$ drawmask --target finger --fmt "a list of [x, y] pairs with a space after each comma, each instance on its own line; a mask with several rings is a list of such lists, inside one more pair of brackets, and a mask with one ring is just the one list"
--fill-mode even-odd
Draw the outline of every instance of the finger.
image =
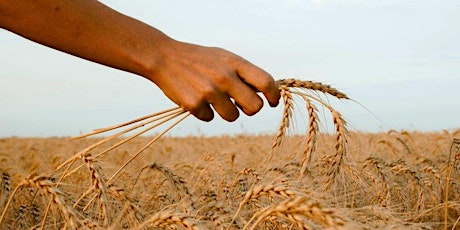
[[[251, 116], [260, 111], [263, 105], [263, 101], [254, 89], [253, 89], [247, 84], [237, 79], [229, 89], [229, 95], [235, 100], [235, 104], [247, 115]], [[240, 78], [235, 78], [238, 79]]]
[[221, 93], [216, 95], [211, 103], [215, 111], [225, 120], [230, 122], [235, 120], [239, 117], [239, 113], [237, 108], [236, 106], [230, 99], [226, 94]]
[[247, 61], [244, 61], [238, 69], [238, 74], [243, 81], [247, 84], [254, 88], [258, 91], [262, 92], [272, 108], [273, 107], [277, 106], [279, 102], [280, 97], [280, 93], [273, 77], [265, 71], [261, 69]]

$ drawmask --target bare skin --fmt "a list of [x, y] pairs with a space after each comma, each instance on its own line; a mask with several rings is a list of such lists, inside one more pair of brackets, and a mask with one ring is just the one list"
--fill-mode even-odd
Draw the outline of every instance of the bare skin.
[[200, 119], [206, 121], [212, 120], [214, 116], [213, 109], [224, 119], [228, 121], [235, 121], [239, 115], [238, 106], [246, 115], [252, 115], [258, 112], [263, 106], [263, 99], [256, 93], [261, 92], [271, 106], [278, 106], [280, 95], [274, 80], [268, 73], [235, 54], [219, 48], [201, 46], [182, 42], [172, 39], [160, 31], [142, 22], [122, 14], [95, 0], [0, 0], [0, 27], [36, 42], [91, 61], [139, 75], [153, 82], [174, 102]]

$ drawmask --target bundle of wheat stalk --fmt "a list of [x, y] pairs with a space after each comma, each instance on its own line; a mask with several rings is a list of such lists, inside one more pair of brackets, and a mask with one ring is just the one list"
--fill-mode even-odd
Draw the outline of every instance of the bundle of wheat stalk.
[[[266, 158], [270, 160], [286, 135], [286, 131], [290, 125], [291, 117], [293, 113], [295, 96], [305, 101], [308, 114], [309, 124], [305, 150], [303, 151], [304, 155], [302, 162], [302, 167], [299, 173], [300, 175], [304, 173], [314, 151], [319, 130], [319, 125], [318, 110], [315, 101], [329, 110], [332, 116], [336, 131], [336, 138], [335, 153], [333, 157], [330, 169], [327, 174], [329, 178], [326, 188], [332, 183], [334, 178], [339, 171], [345, 155], [346, 154], [347, 134], [346, 122], [342, 115], [336, 110], [326, 101], [315, 95], [315, 92], [320, 92], [334, 97], [338, 99], [349, 99], [347, 95], [328, 85], [317, 82], [294, 79], [284, 79], [276, 81], [282, 96], [282, 100], [284, 105], [282, 119], [272, 145], [272, 150]], [[126, 128], [112, 135], [111, 135], [79, 152], [72, 158], [63, 163], [59, 168], [74, 162], [77, 159], [82, 158], [90, 154], [97, 158], [121, 145], [166, 123], [172, 123], [156, 136], [147, 144], [134, 153], [130, 159], [122, 165], [112, 177], [107, 181], [109, 182], [115, 177], [135, 158], [166, 133], [190, 115], [190, 113], [179, 107], [175, 107], [170, 109], [144, 116], [131, 121], [105, 128], [95, 130], [89, 133], [72, 138], [79, 139], [122, 128]], [[98, 147], [110, 141], [130, 132], [136, 130], [140, 130], [94, 155], [91, 152]]]

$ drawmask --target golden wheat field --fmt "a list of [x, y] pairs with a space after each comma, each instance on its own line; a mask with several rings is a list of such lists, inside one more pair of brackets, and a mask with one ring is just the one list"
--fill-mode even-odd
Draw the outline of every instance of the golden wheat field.
[[[326, 85], [288, 80], [279, 84], [285, 108], [280, 122], [273, 122], [278, 131], [272, 135], [245, 135], [206, 137], [200, 136], [180, 137], [162, 136], [168, 129], [153, 135], [143, 135], [143, 131], [157, 128], [156, 122], [160, 124], [187, 117], [187, 113], [178, 108], [154, 114], [106, 129], [98, 129], [93, 134], [104, 133], [110, 130], [133, 126], [112, 135], [78, 138], [0, 138], [0, 188], [0, 229], [460, 229], [460, 130], [445, 130], [437, 132], [412, 132], [392, 130], [384, 133], [367, 133], [347, 130], [346, 123], [340, 113], [322, 99], [320, 94], [329, 94], [338, 99], [348, 99], [345, 95]], [[292, 103], [299, 96], [308, 115], [305, 119], [308, 126], [305, 134], [292, 133], [292, 115], [298, 108], [299, 103]], [[317, 111], [321, 107], [332, 114], [332, 121], [319, 121]], [[334, 123], [335, 133], [319, 132], [320, 122]], [[293, 89], [302, 88], [310, 91], [304, 93]]]

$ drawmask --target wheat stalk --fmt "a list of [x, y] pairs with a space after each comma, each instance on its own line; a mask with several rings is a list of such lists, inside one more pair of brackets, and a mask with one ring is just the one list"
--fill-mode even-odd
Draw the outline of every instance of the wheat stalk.
[[178, 195], [181, 202], [184, 202], [184, 198], [187, 198], [190, 202], [192, 206], [192, 207], [188, 207], [188, 209], [193, 209], [193, 207], [192, 195], [188, 186], [186, 182], [179, 176], [175, 174], [172, 170], [165, 166], [159, 163], [156, 162], [154, 163], [146, 166], [141, 169], [138, 175], [135, 180], [135, 184], [136, 184], [140, 176], [145, 169], [156, 170], [162, 173], [171, 183], [174, 187]]
[[[90, 146], [79, 152], [73, 157], [63, 163], [57, 168], [58, 170], [64, 166], [75, 161], [77, 159], [88, 153], [94, 149], [104, 144], [129, 132], [140, 128], [148, 124], [154, 123], [152, 125], [115, 144], [95, 155], [95, 159], [106, 153], [151, 130], [183, 114], [189, 114], [180, 108], [178, 107], [152, 114], [121, 124], [113, 126], [107, 128], [97, 129], [95, 131], [72, 138], [71, 140], [74, 140], [98, 134], [120, 128], [128, 125], [135, 124], [134, 126], [118, 132]], [[166, 129], [168, 130], [178, 123], [174, 123], [174, 124]], [[139, 125], [135, 123], [140, 122]], [[144, 122], [140, 121], [147, 120]]]
[[82, 159], [87, 166], [90, 172], [90, 177], [91, 185], [89, 189], [84, 193], [80, 197], [74, 204], [73, 207], [75, 208], [82, 199], [90, 194], [94, 191], [96, 192], [95, 196], [89, 201], [83, 209], [83, 211], [87, 210], [90, 205], [94, 200], [95, 198], [99, 198], [100, 202], [99, 204], [102, 211], [102, 214], [104, 226], [108, 226], [108, 219], [109, 219], [106, 205], [108, 204], [108, 200], [106, 194], [107, 188], [105, 180], [101, 172], [102, 170], [98, 164], [96, 164], [96, 160], [89, 154], [85, 154], [87, 155], [82, 156]]
[[[379, 204], [382, 206], [386, 207], [390, 205], [390, 197], [391, 199], [390, 187], [391, 187], [389, 179], [386, 173], [385, 172], [385, 168], [386, 164], [382, 159], [374, 157], [369, 157], [365, 162], [363, 166], [363, 168], [370, 166], [374, 167], [377, 171], [378, 174], [381, 179], [383, 186], [383, 194], [385, 194], [385, 198], [379, 196]], [[375, 178], [372, 179], [375, 181]]]
[[[183, 109], [179, 107], [175, 107], [155, 113], [140, 117], [130, 121], [104, 128], [99, 128], [92, 131], [92, 132], [71, 138], [71, 140], [75, 140], [102, 133], [113, 130], [133, 124], [134, 124], [141, 121], [147, 120], [147, 122], [141, 123], [135, 126], [135, 128], [137, 128], [158, 120], [164, 117], [164, 115], [168, 116], [175, 113], [179, 112], [183, 112]], [[125, 133], [126, 132], [121, 132], [121, 134]], [[115, 135], [119, 136], [119, 133]]]
[[274, 154], [274, 150], [281, 144], [282, 139], [285, 135], [290, 123], [290, 119], [292, 115], [293, 105], [293, 100], [291, 92], [289, 90], [288, 86], [282, 85], [280, 85], [279, 88], [282, 100], [284, 105], [283, 112], [282, 120], [281, 121], [276, 135], [274, 141], [272, 145], [270, 154], [267, 160], [271, 160]]

